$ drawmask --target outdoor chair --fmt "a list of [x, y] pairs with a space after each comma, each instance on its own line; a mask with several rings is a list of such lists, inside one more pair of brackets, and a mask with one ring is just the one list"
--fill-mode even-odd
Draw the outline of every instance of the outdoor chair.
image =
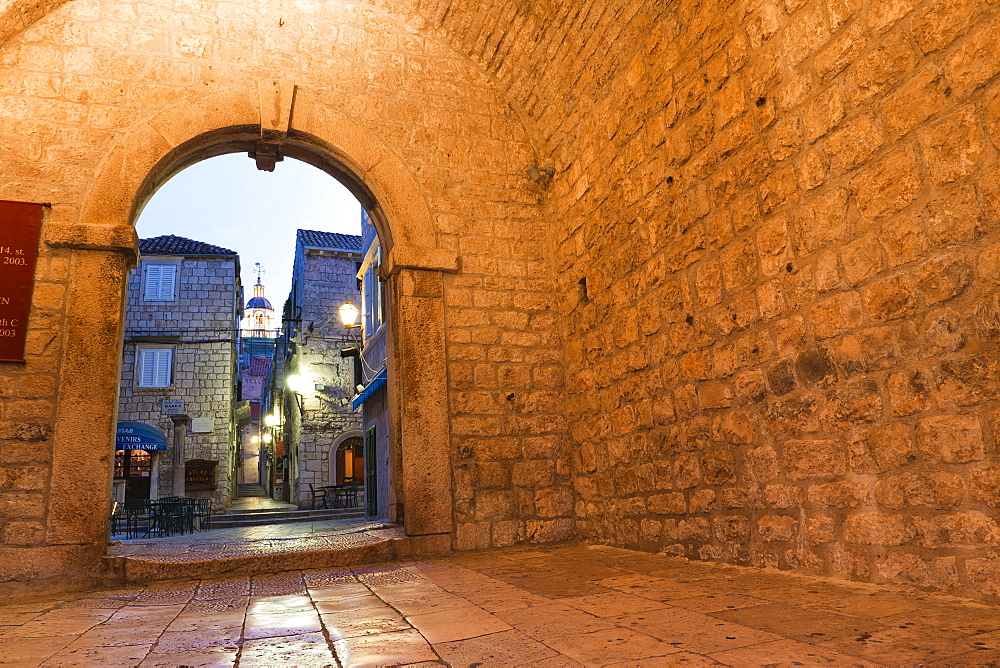
[[126, 515], [124, 511], [124, 505], [116, 500], [113, 504], [110, 519], [110, 531], [111, 535], [123, 533], [126, 525]]
[[[198, 520], [198, 530], [203, 531], [208, 530], [210, 526], [212, 511], [212, 498], [201, 498], [196, 500], [196, 503], [193, 509], [193, 516], [191, 520]], [[193, 521], [192, 522], [193, 529]]]
[[317, 509], [317, 499], [321, 500], [322, 508], [328, 508], [328, 497], [326, 489], [321, 487], [318, 491], [310, 482], [309, 487], [311, 494], [311, 509]]
[[133, 499], [127, 500], [122, 504], [121, 513], [124, 515], [126, 539], [130, 539], [138, 537], [141, 529], [145, 528], [147, 535], [153, 519], [150, 500], [146, 499]]
[[343, 507], [348, 508], [355, 508], [359, 507], [359, 493], [362, 488], [361, 482], [354, 481], [343, 484]]

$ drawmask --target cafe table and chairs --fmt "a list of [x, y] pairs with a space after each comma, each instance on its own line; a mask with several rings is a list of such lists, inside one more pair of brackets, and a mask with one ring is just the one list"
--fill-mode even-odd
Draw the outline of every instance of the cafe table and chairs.
[[338, 509], [353, 508], [359, 507], [359, 493], [363, 488], [360, 482], [348, 482], [343, 484], [321, 487], [327, 493], [327, 497], [330, 508]]
[[177, 534], [189, 533], [194, 531], [194, 520], [197, 507], [197, 500], [183, 497], [165, 497], [155, 501], [146, 500], [148, 509], [145, 519], [145, 531], [141, 537], [165, 537]]

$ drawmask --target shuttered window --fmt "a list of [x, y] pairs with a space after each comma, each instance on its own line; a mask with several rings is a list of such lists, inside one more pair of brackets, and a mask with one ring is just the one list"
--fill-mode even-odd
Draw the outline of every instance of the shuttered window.
[[145, 270], [145, 277], [143, 293], [143, 301], [174, 301], [176, 293], [177, 266], [173, 264], [147, 264]]
[[138, 383], [139, 387], [170, 387], [172, 379], [172, 356], [173, 350], [169, 348], [151, 348], [149, 349], [139, 349], [138, 354], [139, 362]]

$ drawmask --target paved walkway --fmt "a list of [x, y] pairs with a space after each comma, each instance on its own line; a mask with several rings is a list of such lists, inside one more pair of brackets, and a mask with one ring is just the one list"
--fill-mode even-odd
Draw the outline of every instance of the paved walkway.
[[572, 545], [456, 555], [441, 559], [341, 569], [298, 571], [262, 576], [167, 583], [0, 606], [0, 662], [24, 666], [47, 665], [331, 665], [572, 666], [759, 665], [984, 664], [1000, 661], [1000, 608], [886, 588], [701, 563], [610, 548]]
[[[294, 504], [276, 500], [265, 496], [253, 496], [251, 497], [243, 497], [233, 500], [227, 510], [230, 513], [260, 510], [286, 510], [290, 511], [299, 510], [298, 506]], [[219, 517], [224, 516], [220, 512]]]
[[116, 535], [107, 552], [108, 556], [120, 556], [159, 561], [179, 562], [266, 555], [278, 553], [338, 549], [360, 546], [403, 536], [403, 530], [397, 526], [361, 518], [289, 523], [258, 526], [218, 529], [166, 537], [125, 540]]

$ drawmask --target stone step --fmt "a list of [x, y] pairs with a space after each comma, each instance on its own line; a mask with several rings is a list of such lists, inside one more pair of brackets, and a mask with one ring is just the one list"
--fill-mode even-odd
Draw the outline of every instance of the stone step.
[[364, 519], [364, 512], [360, 509], [324, 509], [314, 510], [280, 511], [259, 509], [231, 513], [219, 514], [212, 517], [210, 525], [212, 529], [217, 529], [303, 522], [322, 521], [344, 519]]
[[254, 497], [262, 497], [267, 496], [266, 490], [261, 486], [257, 484], [238, 484], [237, 496], [241, 498]]

